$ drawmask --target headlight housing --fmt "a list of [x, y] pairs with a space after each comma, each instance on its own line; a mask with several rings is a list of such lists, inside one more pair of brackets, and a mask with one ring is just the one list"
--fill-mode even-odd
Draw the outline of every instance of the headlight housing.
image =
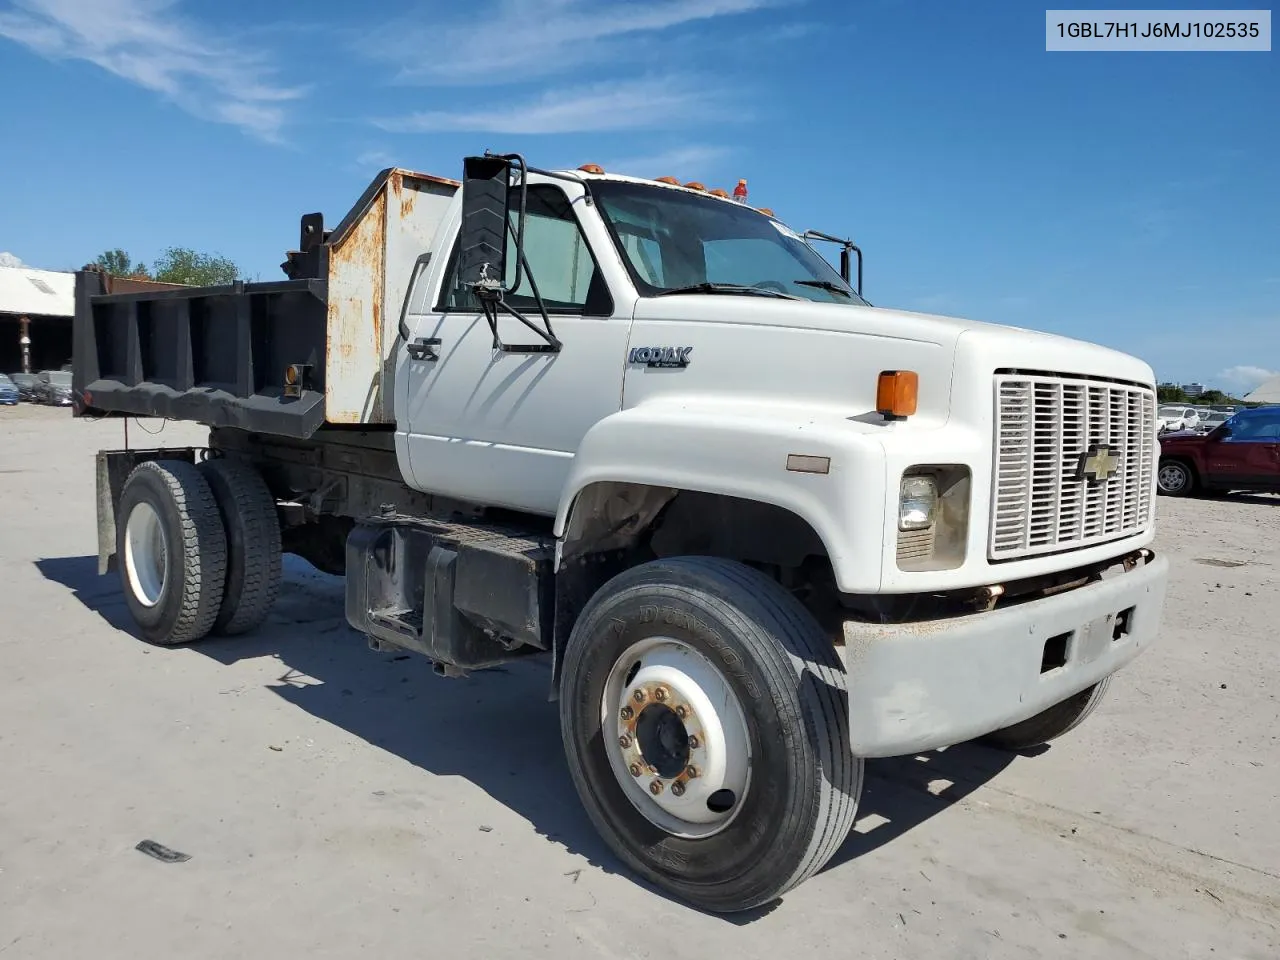
[[931, 476], [904, 476], [901, 482], [898, 517], [898, 526], [900, 531], [909, 531], [925, 529], [933, 525], [937, 508], [938, 494], [936, 480]]
[[897, 566], [903, 571], [925, 571], [954, 569], [962, 565], [965, 559], [970, 509], [971, 473], [964, 464], [915, 465], [905, 472], [900, 482], [897, 516]]

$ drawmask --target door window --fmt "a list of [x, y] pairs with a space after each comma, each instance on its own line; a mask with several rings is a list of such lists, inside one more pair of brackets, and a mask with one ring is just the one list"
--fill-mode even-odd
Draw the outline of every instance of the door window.
[[[535, 282], [549, 313], [569, 313], [609, 316], [613, 311], [612, 300], [566, 195], [558, 188], [547, 185], [533, 185], [527, 190], [524, 252], [528, 268], [522, 272], [520, 286], [506, 295], [506, 303], [524, 313], [537, 312], [537, 303], [532, 291]], [[472, 291], [458, 283], [457, 264], [457, 246], [455, 242], [441, 309], [445, 311], [479, 312], [480, 308]], [[516, 279], [515, 244], [510, 231], [507, 235], [505, 284], [509, 287]], [[511, 190], [510, 214], [511, 232], [518, 228], [518, 191]]]
[[1232, 417], [1228, 422], [1230, 433], [1229, 442], [1267, 442], [1274, 443], [1280, 441], [1280, 408], [1264, 408], [1255, 410], [1243, 411]]

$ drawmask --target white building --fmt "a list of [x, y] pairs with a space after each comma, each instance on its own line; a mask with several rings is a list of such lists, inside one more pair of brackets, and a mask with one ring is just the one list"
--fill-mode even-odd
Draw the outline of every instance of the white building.
[[42, 270], [21, 266], [0, 266], [0, 372], [34, 372], [45, 369], [56, 369], [71, 361], [72, 350], [72, 319], [74, 315], [74, 273]]

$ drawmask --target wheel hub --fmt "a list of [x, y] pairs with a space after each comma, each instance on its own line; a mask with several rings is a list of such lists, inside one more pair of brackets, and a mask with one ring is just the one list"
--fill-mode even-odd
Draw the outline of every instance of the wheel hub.
[[163, 528], [156, 510], [148, 503], [141, 502], [136, 504], [130, 513], [125, 530], [125, 555], [124, 560], [129, 584], [137, 600], [149, 608], [159, 602], [167, 576], [168, 560]]
[[689, 645], [665, 637], [638, 643], [617, 661], [608, 679], [602, 705], [602, 721], [612, 768], [629, 799], [647, 819], [673, 834], [699, 837], [718, 832], [734, 818], [748, 787], [751, 760], [750, 743], [743, 710], [724, 677], [712, 663]]

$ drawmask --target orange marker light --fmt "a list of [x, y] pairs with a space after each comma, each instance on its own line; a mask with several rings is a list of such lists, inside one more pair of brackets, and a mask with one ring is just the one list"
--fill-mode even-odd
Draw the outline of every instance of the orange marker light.
[[684, 186], [689, 189], [699, 191], [706, 191], [705, 185], [700, 182], [695, 181], [692, 181], [684, 184]]
[[904, 419], [916, 413], [918, 401], [918, 374], [913, 371], [884, 371], [879, 374], [876, 401], [876, 410], [888, 420], [897, 420]]
[[581, 165], [578, 169], [583, 172], [599, 175], [603, 175], [605, 171], [600, 165], [591, 163]]
[[710, 195], [722, 198], [729, 198], [728, 192], [720, 188], [716, 188], [709, 191]]
[[760, 207], [757, 211], [769, 217], [775, 217], [774, 211], [770, 208], [764, 207]]
[[677, 178], [670, 176], [664, 176], [656, 179], [656, 182], [672, 185], [680, 186], [680, 182]]

